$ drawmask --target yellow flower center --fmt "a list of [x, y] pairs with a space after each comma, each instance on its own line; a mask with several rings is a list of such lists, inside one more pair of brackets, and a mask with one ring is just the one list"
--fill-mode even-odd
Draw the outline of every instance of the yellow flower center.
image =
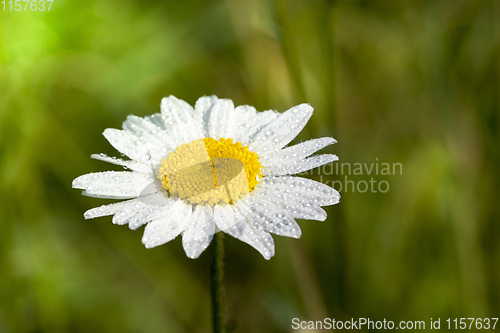
[[213, 207], [217, 204], [232, 204], [254, 190], [258, 182], [258, 178], [262, 177], [262, 169], [256, 153], [249, 151], [247, 146], [243, 146], [240, 142], [233, 143], [232, 139], [221, 138], [217, 140], [210, 138], [204, 138], [180, 146], [163, 159], [158, 171], [158, 178], [171, 197], [178, 197], [191, 204], [209, 205]]

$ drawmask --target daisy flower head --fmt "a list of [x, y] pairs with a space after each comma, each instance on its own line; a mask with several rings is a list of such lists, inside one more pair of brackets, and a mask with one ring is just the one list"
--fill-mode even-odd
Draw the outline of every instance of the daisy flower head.
[[336, 155], [326, 154], [311, 156], [315, 152], [337, 141], [328, 137], [311, 140], [287, 147], [303, 128], [313, 113], [313, 108], [307, 104], [298, 105], [281, 114], [274, 111], [257, 112], [253, 107], [245, 105], [234, 107], [233, 101], [212, 96], [199, 98], [194, 108], [184, 101], [171, 96], [161, 100], [161, 113], [146, 117], [128, 116], [121, 129], [106, 129], [103, 134], [110, 144], [128, 159], [124, 159], [95, 154], [92, 158], [122, 166], [130, 171], [109, 171], [82, 175], [73, 181], [73, 188], [82, 189], [84, 194], [92, 197], [127, 200], [90, 209], [83, 215], [87, 219], [110, 215], [114, 224], [127, 224], [134, 230], [146, 224], [142, 242], [149, 248], [164, 244], [181, 235], [183, 247], [188, 257], [197, 258], [209, 245], [215, 232], [222, 231], [253, 246], [268, 260], [274, 255], [274, 242], [270, 234], [299, 238], [302, 232], [294, 219], [326, 220], [326, 212], [320, 207], [339, 203], [340, 195], [336, 190], [324, 184], [294, 175], [337, 160]]

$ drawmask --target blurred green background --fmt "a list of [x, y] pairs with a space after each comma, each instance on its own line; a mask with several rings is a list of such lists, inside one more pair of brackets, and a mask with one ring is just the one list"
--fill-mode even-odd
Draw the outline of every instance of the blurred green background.
[[342, 203], [326, 208], [329, 216], [325, 222], [299, 221], [304, 233], [299, 241], [276, 236], [276, 255], [268, 262], [248, 245], [226, 236], [226, 285], [228, 321], [234, 332], [291, 332], [292, 318], [307, 320], [366, 318], [374, 320], [425, 320], [455, 317], [500, 317], [500, 131], [500, 2], [492, 0], [366, 1], [279, 0], [205, 1], [79, 1], [55, 0], [49, 12], [0, 12], [0, 332], [211, 332], [208, 250], [197, 261], [186, 258], [179, 239], [148, 251], [141, 243], [142, 230], [133, 232], [126, 227], [113, 225], [109, 216], [85, 222], [83, 212], [107, 201], [86, 197], [70, 187], [73, 179], [81, 174], [118, 168], [89, 158], [92, 153], [118, 155], [101, 134], [108, 127], [119, 128], [128, 114], [143, 116], [158, 112], [161, 98], [172, 94], [193, 104], [198, 97], [211, 94], [233, 99], [236, 105], [251, 104], [259, 110], [274, 109], [281, 111], [305, 101], [315, 106], [315, 114], [298, 140], [331, 135], [340, 143], [323, 151], [339, 155], [341, 163], [402, 163], [402, 174], [380, 175], [315, 174], [308, 176], [331, 184], [332, 180], [385, 181], [391, 186], [385, 194], [342, 190]]

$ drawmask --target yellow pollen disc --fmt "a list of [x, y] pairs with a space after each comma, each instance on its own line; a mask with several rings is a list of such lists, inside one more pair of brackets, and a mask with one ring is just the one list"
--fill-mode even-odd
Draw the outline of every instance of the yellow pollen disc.
[[233, 143], [232, 139], [221, 138], [217, 140], [210, 138], [204, 138], [185, 144], [180, 145], [176, 150], [163, 159], [158, 171], [158, 178], [171, 197], [178, 197], [191, 204], [209, 205], [213, 207], [217, 204], [232, 204], [254, 190], [258, 182], [262, 169], [256, 153], [249, 151], [247, 146], [243, 146], [240, 142]]

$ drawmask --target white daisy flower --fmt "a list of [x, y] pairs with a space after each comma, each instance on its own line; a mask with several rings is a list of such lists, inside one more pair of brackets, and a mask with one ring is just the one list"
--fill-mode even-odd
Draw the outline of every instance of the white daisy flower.
[[143, 118], [130, 115], [123, 124], [123, 130], [106, 129], [103, 134], [113, 147], [130, 159], [125, 160], [100, 154], [90, 157], [125, 167], [131, 171], [112, 171], [86, 174], [73, 180], [73, 188], [84, 189], [83, 194], [94, 197], [128, 200], [91, 209], [83, 214], [86, 219], [112, 215], [114, 224], [128, 224], [132, 230], [146, 224], [142, 241], [147, 248], [165, 244], [181, 234], [184, 249], [188, 257], [197, 258], [209, 245], [215, 232], [222, 231], [251, 245], [269, 260], [274, 254], [274, 242], [270, 234], [299, 238], [302, 232], [294, 219], [326, 220], [326, 213], [320, 206], [338, 204], [340, 196], [336, 190], [324, 184], [300, 177], [291, 176], [339, 159], [334, 155], [328, 154], [309, 156], [317, 151], [336, 142], [332, 137], [320, 138], [286, 147], [301, 131], [313, 113], [313, 108], [307, 104], [298, 105], [281, 114], [274, 111], [257, 112], [252, 106], [234, 106], [232, 101], [213, 96], [199, 98], [194, 108], [184, 101], [171, 96], [161, 100], [161, 113]]

